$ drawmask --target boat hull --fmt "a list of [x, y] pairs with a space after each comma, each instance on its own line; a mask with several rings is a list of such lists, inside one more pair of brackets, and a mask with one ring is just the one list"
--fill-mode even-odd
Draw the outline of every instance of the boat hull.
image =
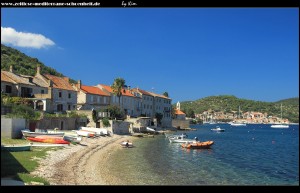
[[35, 142], [49, 143], [56, 144], [70, 144], [70, 142], [68, 141], [63, 140], [63, 138], [61, 137], [56, 137], [58, 138], [53, 137], [49, 137], [45, 136], [45, 137], [38, 136], [36, 137], [27, 137], [28, 140]]
[[1, 150], [5, 150], [11, 152], [15, 152], [26, 151], [30, 151], [31, 149], [31, 145], [1, 145]]
[[289, 128], [289, 125], [271, 125], [271, 128]]
[[133, 143], [132, 142], [128, 142], [124, 141], [125, 142], [121, 142], [120, 145], [125, 148], [132, 148], [133, 147]]
[[21, 130], [22, 133], [25, 138], [30, 137], [34, 137], [42, 135], [53, 136], [59, 137], [63, 137], [64, 133], [65, 132], [49, 132], [51, 133], [47, 132], [30, 132], [32, 131]]
[[183, 148], [190, 149], [206, 149], [211, 147], [214, 143], [214, 141], [207, 141], [203, 142], [189, 143], [183, 143], [182, 146]]

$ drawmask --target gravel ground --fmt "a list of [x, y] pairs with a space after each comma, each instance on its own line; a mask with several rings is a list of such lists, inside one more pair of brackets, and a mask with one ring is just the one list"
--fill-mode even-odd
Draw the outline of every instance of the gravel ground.
[[133, 141], [133, 137], [125, 135], [114, 135], [111, 137], [89, 138], [83, 138], [80, 144], [75, 145], [71, 145], [56, 151], [49, 151], [45, 159], [39, 161], [40, 164], [38, 168], [30, 174], [44, 178], [52, 185], [120, 185], [124, 184], [119, 179], [115, 179], [110, 176], [109, 173], [105, 167], [105, 163], [107, 162], [112, 151], [113, 151], [117, 148], [122, 148], [119, 143], [125, 140]]

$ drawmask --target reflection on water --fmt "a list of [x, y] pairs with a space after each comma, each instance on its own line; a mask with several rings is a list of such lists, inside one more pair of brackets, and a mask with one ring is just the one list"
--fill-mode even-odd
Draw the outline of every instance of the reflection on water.
[[108, 165], [111, 174], [117, 178], [121, 178], [123, 184], [144, 185], [299, 185], [299, 125], [293, 125], [288, 129], [283, 130], [277, 129], [272, 129], [267, 125], [248, 125], [245, 127], [230, 127], [230, 125], [221, 125], [227, 131], [220, 133], [213, 132], [209, 130], [214, 126], [208, 125], [196, 125], [197, 130], [187, 133], [191, 139], [197, 136], [201, 141], [212, 140], [215, 142], [210, 149], [183, 149], [179, 143], [171, 143], [162, 135], [151, 138], [146, 138], [138, 139], [135, 143], [135, 148], [125, 150], [121, 149], [117, 150], [112, 156], [112, 160]]

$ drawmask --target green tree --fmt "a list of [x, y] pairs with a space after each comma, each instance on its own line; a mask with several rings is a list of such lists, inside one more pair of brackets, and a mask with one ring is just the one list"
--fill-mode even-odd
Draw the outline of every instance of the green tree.
[[123, 89], [125, 88], [123, 88], [125, 84], [125, 80], [124, 79], [119, 77], [120, 78], [116, 78], [114, 81], [113, 86], [112, 84], [112, 88], [114, 95], [116, 95], [118, 97], [119, 101], [119, 105], [121, 108], [120, 103], [120, 99], [122, 95]]
[[165, 97], [169, 97], [169, 96], [168, 92], [164, 92], [163, 94]]

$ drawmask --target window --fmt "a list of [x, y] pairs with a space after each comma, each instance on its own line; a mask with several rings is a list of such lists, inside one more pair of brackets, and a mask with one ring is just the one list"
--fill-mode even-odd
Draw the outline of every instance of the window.
[[59, 92], [59, 98], [63, 97], [62, 96], [62, 92]]
[[6, 93], [11, 93], [12, 91], [12, 87], [10, 85], [6, 85]]
[[63, 105], [62, 104], [58, 104], [57, 107], [57, 111], [59, 112], [63, 111]]
[[41, 93], [42, 94], [44, 94], [44, 90], [42, 88]]
[[68, 110], [71, 110], [71, 105], [68, 105]]
[[71, 93], [68, 93], [68, 98], [71, 98]]

